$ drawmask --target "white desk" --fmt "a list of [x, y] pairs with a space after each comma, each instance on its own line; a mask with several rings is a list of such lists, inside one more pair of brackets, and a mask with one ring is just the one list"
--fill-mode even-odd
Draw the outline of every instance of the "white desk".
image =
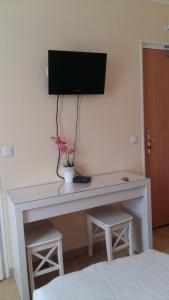
[[[30, 300], [27, 271], [24, 232], [24, 224], [27, 223], [65, 214], [79, 211], [99, 206], [120, 202], [135, 216], [136, 220], [134, 228], [135, 236], [135, 249], [142, 251], [152, 247], [152, 234], [151, 213], [150, 180], [144, 177], [124, 172], [115, 172], [115, 173], [93, 176], [91, 183], [87, 184], [64, 184], [64, 182], [57, 182], [21, 188], [8, 191], [8, 205], [10, 226], [12, 247], [14, 275], [20, 294], [22, 300]], [[127, 175], [131, 181], [125, 182], [120, 179]]]

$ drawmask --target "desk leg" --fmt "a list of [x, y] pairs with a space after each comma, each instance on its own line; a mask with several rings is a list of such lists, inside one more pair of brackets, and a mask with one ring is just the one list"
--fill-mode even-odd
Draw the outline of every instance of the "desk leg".
[[139, 198], [125, 201], [123, 203], [124, 208], [126, 208], [128, 212], [132, 212], [130, 213], [135, 217], [134, 224], [134, 249], [139, 252], [145, 251], [152, 248], [152, 224], [151, 203], [151, 197], [150, 180], [148, 179], [147, 178], [146, 183], [144, 197]]
[[13, 263], [14, 277], [20, 294], [21, 300], [30, 300], [29, 287], [27, 271], [27, 264], [26, 257], [25, 244], [24, 229], [23, 216], [22, 212], [17, 209], [9, 199], [8, 204], [9, 219], [10, 225], [10, 229], [12, 248]]

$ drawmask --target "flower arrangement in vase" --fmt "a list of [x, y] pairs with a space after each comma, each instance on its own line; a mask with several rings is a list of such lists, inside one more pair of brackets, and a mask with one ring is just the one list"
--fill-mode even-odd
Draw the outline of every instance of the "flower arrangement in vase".
[[[59, 153], [59, 161], [60, 159], [60, 155], [64, 155], [65, 157], [65, 162], [63, 163], [64, 169], [64, 178], [65, 182], [71, 182], [73, 181], [74, 173], [74, 159], [75, 149], [69, 146], [66, 142], [62, 140], [60, 136], [55, 137], [51, 137], [51, 138], [55, 143], [58, 147]], [[58, 173], [58, 165], [57, 168], [57, 174], [61, 177]]]

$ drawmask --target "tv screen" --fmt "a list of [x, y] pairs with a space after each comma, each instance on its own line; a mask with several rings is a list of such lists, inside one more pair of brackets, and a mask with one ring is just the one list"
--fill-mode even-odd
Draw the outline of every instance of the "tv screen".
[[106, 67], [107, 54], [103, 53], [96, 53], [80, 52], [66, 51], [48, 50], [48, 79], [49, 83], [48, 88], [49, 95], [64, 94], [104, 94], [105, 79]]

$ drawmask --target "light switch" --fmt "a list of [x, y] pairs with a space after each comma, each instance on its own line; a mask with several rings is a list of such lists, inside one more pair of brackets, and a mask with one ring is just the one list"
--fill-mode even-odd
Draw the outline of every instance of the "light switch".
[[133, 144], [138, 144], [138, 136], [134, 135], [133, 135], [131, 136], [130, 137], [130, 143]]
[[165, 32], [169, 32], [169, 22], [166, 22], [164, 25], [164, 30]]
[[11, 145], [7, 146], [3, 146], [1, 149], [1, 155], [4, 157], [10, 157], [14, 155], [14, 153], [13, 146], [9, 146]]

